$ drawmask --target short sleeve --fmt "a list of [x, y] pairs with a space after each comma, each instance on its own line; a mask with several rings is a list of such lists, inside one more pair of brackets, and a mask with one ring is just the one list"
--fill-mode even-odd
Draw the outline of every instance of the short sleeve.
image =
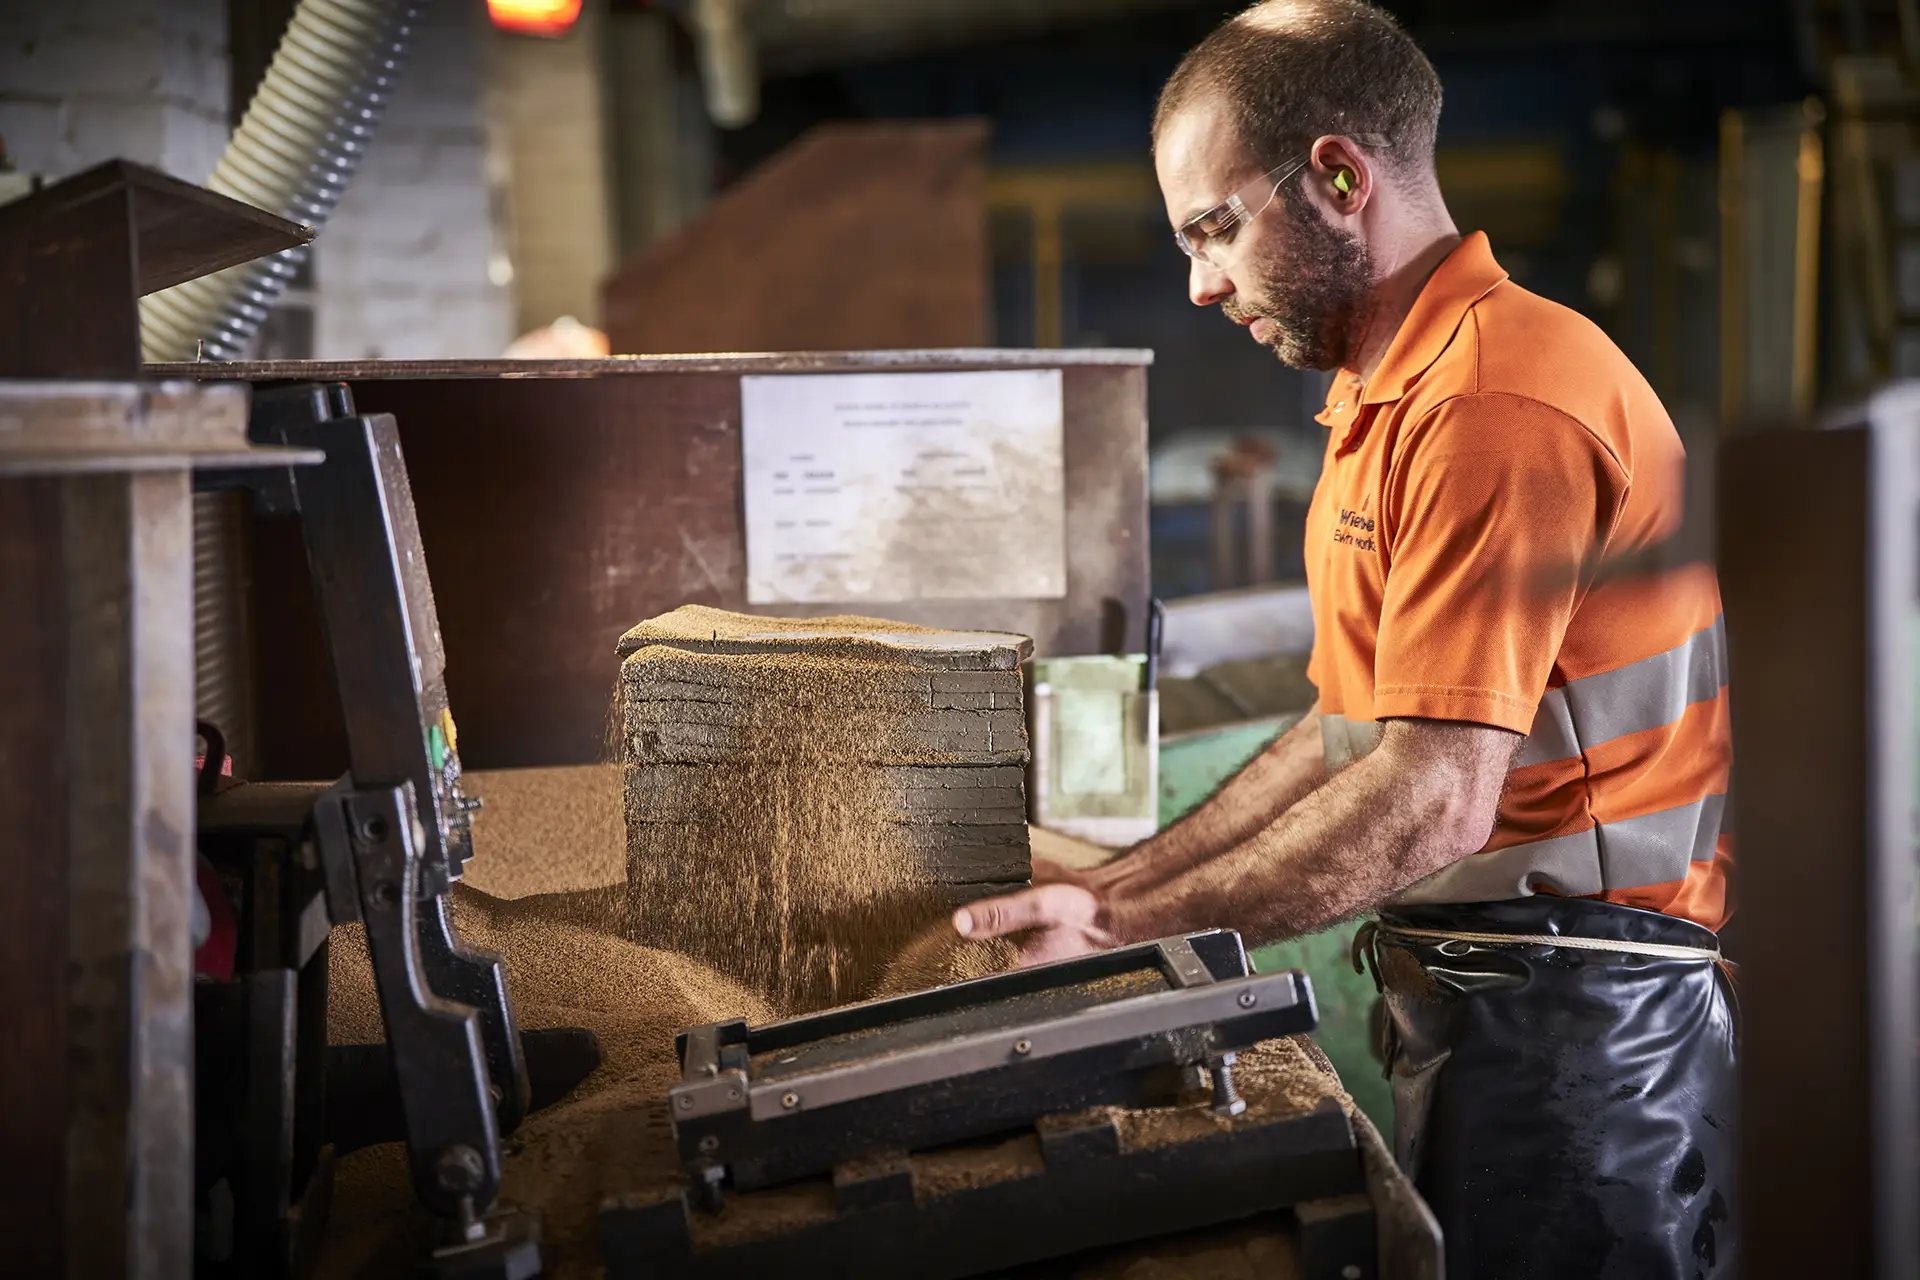
[[1607, 539], [1626, 495], [1625, 475], [1612, 455], [1579, 422], [1536, 400], [1506, 394], [1478, 394], [1452, 398], [1423, 418], [1400, 440], [1384, 494], [1387, 571], [1376, 655], [1374, 716], [1467, 720], [1527, 734], [1582, 589], [1579, 569]]

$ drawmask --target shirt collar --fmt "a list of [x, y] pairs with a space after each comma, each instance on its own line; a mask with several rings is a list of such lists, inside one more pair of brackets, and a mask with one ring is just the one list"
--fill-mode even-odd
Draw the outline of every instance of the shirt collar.
[[1331, 428], [1343, 418], [1356, 417], [1361, 406], [1397, 401], [1438, 358], [1452, 340], [1469, 309], [1509, 277], [1492, 256], [1486, 233], [1477, 231], [1467, 235], [1433, 272], [1398, 330], [1373, 378], [1355, 395], [1354, 375], [1345, 369], [1337, 373], [1328, 396], [1328, 406], [1317, 419]]
[[1361, 397], [1362, 404], [1386, 403], [1401, 398], [1416, 379], [1429, 368], [1450, 343], [1470, 308], [1509, 277], [1492, 256], [1486, 233], [1477, 231], [1468, 234], [1432, 274], [1397, 332], [1380, 365]]

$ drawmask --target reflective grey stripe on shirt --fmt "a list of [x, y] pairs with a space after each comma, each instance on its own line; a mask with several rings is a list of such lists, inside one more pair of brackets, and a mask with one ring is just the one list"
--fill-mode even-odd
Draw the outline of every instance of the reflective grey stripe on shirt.
[[[1528, 896], [1541, 886], [1564, 894], [1587, 894], [1683, 880], [1692, 861], [1710, 861], [1726, 820], [1726, 796], [1717, 794], [1673, 809], [1597, 825], [1585, 831], [1471, 855], [1411, 887], [1398, 901], [1413, 903], [1489, 901]], [[1530, 732], [1515, 760], [1515, 768], [1580, 757], [1585, 750], [1627, 735], [1672, 725], [1693, 705], [1714, 699], [1728, 683], [1724, 621], [1720, 617], [1673, 648], [1615, 669], [1575, 680], [1543, 694]], [[1381, 725], [1322, 713], [1322, 738], [1329, 776], [1370, 752], [1380, 739]]]
[[1726, 796], [1715, 794], [1676, 808], [1601, 824], [1584, 831], [1467, 856], [1405, 890], [1396, 901], [1407, 904], [1492, 901], [1528, 896], [1543, 888], [1571, 896], [1671, 882], [1685, 878], [1692, 862], [1712, 860], [1722, 827]]
[[1716, 616], [1714, 622], [1674, 648], [1619, 668], [1574, 680], [1543, 695], [1530, 733], [1514, 765], [1519, 767], [1580, 756], [1582, 750], [1626, 735], [1670, 725], [1680, 719], [1690, 705], [1711, 700], [1728, 684], [1724, 618]]

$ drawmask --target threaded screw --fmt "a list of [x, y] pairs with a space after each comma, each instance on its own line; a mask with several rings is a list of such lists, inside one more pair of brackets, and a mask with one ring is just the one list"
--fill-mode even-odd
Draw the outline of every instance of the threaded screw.
[[1231, 1117], [1241, 1114], [1246, 1110], [1246, 1101], [1239, 1096], [1232, 1074], [1232, 1067], [1237, 1060], [1236, 1053], [1228, 1052], [1209, 1060], [1207, 1064], [1211, 1076], [1213, 1096], [1212, 1109], [1215, 1114]]

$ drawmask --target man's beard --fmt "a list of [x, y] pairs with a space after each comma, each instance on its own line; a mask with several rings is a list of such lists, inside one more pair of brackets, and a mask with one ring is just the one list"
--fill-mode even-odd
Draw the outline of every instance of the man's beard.
[[1222, 311], [1241, 324], [1264, 318], [1273, 326], [1267, 341], [1282, 362], [1299, 369], [1332, 370], [1349, 365], [1364, 337], [1373, 287], [1373, 264], [1368, 248], [1357, 239], [1329, 224], [1308, 202], [1283, 189], [1276, 202], [1286, 225], [1284, 249], [1277, 257], [1251, 264], [1250, 272], [1260, 303], [1249, 302], [1237, 295], [1222, 303]]

